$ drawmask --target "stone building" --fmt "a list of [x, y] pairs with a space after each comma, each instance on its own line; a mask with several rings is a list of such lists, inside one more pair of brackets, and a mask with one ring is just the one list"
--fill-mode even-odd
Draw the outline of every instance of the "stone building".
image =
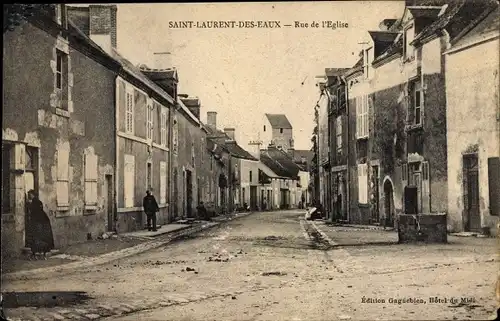
[[2, 144], [2, 253], [17, 255], [25, 244], [25, 199], [27, 191], [31, 189], [37, 191], [51, 222], [55, 246], [60, 247], [87, 240], [88, 235], [94, 237], [114, 228], [115, 172], [115, 79], [122, 66], [92, 40], [92, 29], [90, 38], [81, 32], [68, 19], [66, 5], [53, 5], [50, 10], [44, 11], [4, 35], [4, 61]]
[[275, 146], [279, 149], [286, 151], [293, 150], [294, 146], [293, 134], [293, 130], [292, 126], [287, 118], [285, 114], [267, 114], [267, 112], [264, 116], [264, 124], [262, 128], [261, 137], [262, 143], [264, 147], [271, 145]]
[[497, 233], [500, 211], [500, 138], [499, 55], [499, 8], [498, 2], [485, 9], [460, 35], [456, 36], [445, 53], [446, 91], [447, 105], [447, 128], [448, 150], [447, 154], [448, 168], [448, 217], [449, 229], [453, 231], [490, 231], [492, 235]]

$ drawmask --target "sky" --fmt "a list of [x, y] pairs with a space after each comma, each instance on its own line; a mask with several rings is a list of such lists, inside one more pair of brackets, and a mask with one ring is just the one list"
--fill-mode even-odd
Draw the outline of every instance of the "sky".
[[[337, 2], [212, 3], [161, 3], [119, 4], [117, 14], [117, 50], [135, 65], [142, 63], [153, 65], [153, 52], [171, 52], [171, 64], [178, 70], [179, 82], [178, 92], [199, 97], [201, 101], [201, 120], [205, 123], [207, 111], [217, 111], [217, 126], [221, 129], [228, 127], [236, 127], [236, 140], [245, 149], [249, 141], [257, 138], [265, 113], [281, 113], [286, 115], [292, 124], [296, 149], [310, 149], [314, 123], [314, 108], [319, 97], [316, 77], [324, 74], [325, 68], [351, 68], [358, 59], [358, 53], [369, 36], [367, 30], [379, 30], [378, 24], [385, 18], [398, 18], [404, 10], [404, 1], [343, 1]], [[169, 28], [169, 22], [190, 21], [197, 23], [216, 21], [279, 21], [282, 28]], [[347, 24], [347, 28], [323, 28], [321, 21], [331, 21]], [[294, 27], [296, 21], [309, 24], [298, 28]], [[318, 22], [320, 27], [312, 27], [312, 22]]]

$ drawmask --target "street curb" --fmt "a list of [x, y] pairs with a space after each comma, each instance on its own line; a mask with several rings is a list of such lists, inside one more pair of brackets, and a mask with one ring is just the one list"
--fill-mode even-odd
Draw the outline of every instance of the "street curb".
[[378, 230], [382, 231], [393, 232], [397, 231], [395, 228], [391, 227], [386, 227], [385, 230], [383, 226], [363, 226], [352, 224], [330, 224], [326, 223], [323, 225], [334, 227], [343, 227], [360, 230]]
[[116, 260], [143, 253], [170, 243], [184, 236], [194, 234], [220, 225], [233, 219], [247, 216], [255, 212], [246, 212], [242, 214], [237, 214], [233, 217], [221, 222], [209, 222], [199, 226], [191, 227], [170, 233], [166, 234], [168, 238], [160, 241], [148, 241], [132, 247], [108, 253], [95, 257], [88, 258], [87, 261], [80, 261], [54, 266], [3, 274], [1, 278], [3, 282], [7, 281], [26, 280], [35, 280], [46, 279], [51, 277], [60, 276], [63, 274], [70, 274], [80, 269], [92, 267], [105, 264]]

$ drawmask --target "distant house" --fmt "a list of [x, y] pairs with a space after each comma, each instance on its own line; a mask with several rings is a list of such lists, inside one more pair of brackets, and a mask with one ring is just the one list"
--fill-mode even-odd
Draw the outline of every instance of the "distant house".
[[293, 133], [293, 129], [291, 124], [287, 118], [285, 114], [267, 114], [267, 112], [264, 116], [263, 126], [261, 130], [261, 137], [264, 149], [270, 146], [274, 146], [279, 149], [286, 151], [294, 148]]
[[245, 204], [253, 210], [258, 209], [258, 196], [257, 192], [258, 180], [258, 168], [259, 160], [253, 156], [236, 142], [235, 137], [235, 128], [225, 128], [224, 131], [217, 129], [217, 112], [207, 112], [207, 127], [209, 131], [208, 138], [218, 144], [221, 144], [228, 150], [231, 157], [229, 174], [230, 180], [230, 188], [229, 192], [230, 210], [241, 208]]
[[[448, 187], [448, 219], [451, 231], [471, 231], [480, 232], [484, 229], [490, 230], [494, 235], [500, 215], [500, 136], [499, 123], [500, 119], [499, 72], [499, 46], [500, 10], [497, 1], [490, 10], [486, 10], [458, 37], [451, 43], [451, 47], [445, 52], [446, 69], [447, 129], [448, 151], [447, 155]], [[481, 57], [477, 64], [473, 62]]]
[[[301, 200], [302, 192], [300, 174], [304, 170], [300, 166], [296, 164], [291, 156], [285, 152], [272, 146], [260, 151], [260, 160], [265, 167], [260, 167], [263, 172], [262, 183], [261, 194], [271, 196], [272, 200], [270, 203], [273, 208], [285, 209], [290, 208], [296, 208]], [[273, 172], [270, 174], [267, 168]]]

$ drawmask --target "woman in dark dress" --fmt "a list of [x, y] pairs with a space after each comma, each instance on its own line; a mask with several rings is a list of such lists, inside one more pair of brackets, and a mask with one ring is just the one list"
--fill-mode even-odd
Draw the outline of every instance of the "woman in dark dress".
[[26, 244], [31, 250], [34, 258], [36, 259], [36, 253], [43, 253], [45, 260], [46, 256], [46, 253], [54, 248], [53, 236], [50, 221], [43, 208], [43, 203], [38, 198], [34, 190], [30, 190], [28, 193], [27, 212], [27, 227]]

